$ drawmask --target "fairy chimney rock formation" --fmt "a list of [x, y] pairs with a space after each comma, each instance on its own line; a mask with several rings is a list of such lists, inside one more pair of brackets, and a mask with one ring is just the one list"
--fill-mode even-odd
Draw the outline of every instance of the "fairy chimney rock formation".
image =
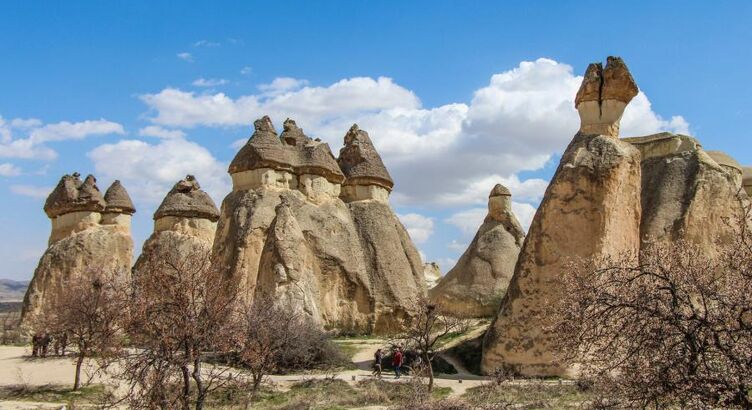
[[589, 65], [584, 76], [583, 81], [575, 99], [575, 104], [581, 120], [580, 132], [584, 134], [595, 134], [613, 136], [619, 136], [619, 123], [626, 106], [638, 93], [638, 88], [631, 74], [620, 57], [608, 57], [605, 69], [600, 62]]
[[91, 274], [95, 271], [113, 271], [128, 275], [133, 255], [133, 243], [130, 230], [130, 220], [135, 208], [125, 188], [116, 180], [103, 196], [97, 185], [96, 177], [89, 175], [82, 182], [78, 173], [64, 175], [45, 202], [44, 211], [50, 219], [52, 225], [48, 248], [42, 256], [32, 278], [24, 300], [22, 316], [25, 325], [47, 305], [57, 298], [69, 277]]
[[626, 66], [620, 58], [609, 57], [605, 69], [599, 64], [590, 64], [575, 101], [581, 120], [581, 128], [563, 154], [559, 166], [548, 187], [525, 238], [514, 273], [495, 318], [484, 339], [482, 367], [484, 373], [502, 367], [524, 375], [539, 376], [567, 374], [568, 366], [562, 362], [551, 342], [557, 336], [547, 332], [546, 301], [556, 301], [560, 291], [559, 278], [567, 273], [566, 264], [574, 258], [616, 254], [639, 249], [641, 208], [639, 201], [641, 185], [640, 151], [630, 144], [618, 139], [620, 118], [626, 106], [639, 91]]
[[431, 300], [451, 310], [454, 314], [464, 317], [493, 317], [498, 310], [501, 299], [505, 293], [514, 270], [525, 236], [524, 231], [511, 209], [511, 192], [501, 184], [497, 184], [491, 191], [489, 195], [487, 216], [470, 244], [455, 266], [449, 271], [429, 293]]
[[268, 116], [254, 122], [254, 133], [231, 162], [229, 169], [233, 182], [233, 191], [223, 200], [214, 245], [214, 255], [228, 272], [228, 278], [243, 290], [246, 300], [262, 294], [275, 296], [279, 302], [304, 312], [325, 326], [353, 332], [387, 332], [390, 325], [409, 312], [407, 307], [426, 291], [419, 254], [388, 204], [388, 195], [393, 183], [367, 135], [355, 127], [348, 133], [339, 161], [334, 157], [328, 144], [309, 138], [291, 118], [284, 122], [282, 134], [278, 135]]

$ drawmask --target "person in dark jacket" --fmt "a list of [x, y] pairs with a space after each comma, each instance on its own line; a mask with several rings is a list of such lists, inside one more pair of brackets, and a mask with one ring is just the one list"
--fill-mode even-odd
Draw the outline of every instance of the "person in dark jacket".
[[379, 378], [383, 377], [382, 376], [382, 367], [383, 353], [381, 349], [377, 349], [375, 353], [374, 358], [373, 370], [372, 375], [376, 376]]

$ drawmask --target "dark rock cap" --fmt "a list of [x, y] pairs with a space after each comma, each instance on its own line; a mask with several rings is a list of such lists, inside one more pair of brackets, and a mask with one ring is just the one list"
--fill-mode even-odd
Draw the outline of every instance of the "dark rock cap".
[[73, 173], [73, 175], [64, 175], [61, 179], [56, 187], [48, 197], [44, 206], [44, 210], [50, 219], [61, 215], [73, 212], [84, 211], [102, 212], [105, 208], [105, 202], [103, 197], [96, 184], [96, 178], [89, 174], [82, 183], [79, 173]]
[[128, 193], [119, 180], [115, 180], [105, 193], [104, 198], [106, 205], [105, 212], [122, 213], [131, 215], [136, 212], [134, 205]]
[[210, 196], [200, 188], [198, 181], [191, 175], [187, 175], [186, 178], [177, 182], [164, 199], [154, 215], [155, 220], [160, 218], [169, 216], [208, 219], [215, 223], [219, 218], [219, 211]]
[[231, 174], [259, 168], [268, 168], [291, 172], [299, 175], [306, 173], [320, 175], [335, 183], [342, 183], [345, 179], [328, 145], [312, 139], [305, 135], [302, 129], [298, 127], [294, 120], [288, 118], [284, 123], [282, 136], [277, 137], [269, 117], [265, 116], [254, 123], [255, 131], [248, 143], [239, 151], [230, 165], [229, 170]]
[[601, 63], [593, 63], [589, 65], [584, 76], [581, 86], [577, 93], [575, 100], [575, 106], [587, 101], [596, 101], [601, 102], [607, 100], [616, 100], [628, 103], [637, 95], [639, 90], [632, 76], [623, 60], [619, 57], [608, 56], [605, 69]]
[[496, 184], [491, 191], [489, 195], [489, 199], [490, 197], [501, 196], [511, 196], [511, 193], [508, 188], [500, 184]]
[[356, 123], [349, 130], [344, 138], [345, 145], [340, 151], [338, 163], [346, 178], [345, 185], [354, 184], [366, 183], [379, 185], [391, 191], [394, 184], [380, 156], [376, 150], [367, 132], [359, 129]]

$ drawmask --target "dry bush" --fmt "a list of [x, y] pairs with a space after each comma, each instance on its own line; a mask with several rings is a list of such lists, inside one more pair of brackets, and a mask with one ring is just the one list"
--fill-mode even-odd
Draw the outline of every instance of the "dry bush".
[[750, 393], [752, 386], [752, 238], [745, 229], [733, 243], [718, 244], [713, 255], [691, 243], [683, 242], [653, 246], [637, 255], [601, 258], [573, 263], [562, 279], [562, 300], [553, 306], [556, 340], [565, 360], [579, 367], [584, 378], [597, 380], [606, 402], [623, 406], [658, 407], [677, 405], [684, 407], [725, 407], [752, 408]]
[[234, 363], [249, 372], [252, 378], [252, 390], [256, 391], [265, 376], [283, 369], [305, 369], [323, 363], [330, 359], [327, 355], [338, 354], [330, 350], [333, 346], [329, 336], [303, 314], [277, 305], [270, 298], [258, 297], [252, 303], [246, 304], [239, 311], [233, 325], [231, 338]]
[[19, 309], [14, 311], [0, 312], [0, 344], [4, 345], [19, 344], [23, 342], [23, 336], [20, 328], [21, 318], [21, 313]]

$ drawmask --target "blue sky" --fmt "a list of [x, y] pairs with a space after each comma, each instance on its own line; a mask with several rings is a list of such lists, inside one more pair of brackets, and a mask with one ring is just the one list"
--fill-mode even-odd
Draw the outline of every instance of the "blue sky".
[[494, 182], [504, 182], [512, 189], [520, 219], [529, 220], [556, 165], [557, 157], [578, 127], [571, 99], [587, 64], [615, 54], [624, 57], [643, 93], [628, 107], [622, 134], [633, 136], [664, 130], [691, 133], [708, 149], [724, 149], [744, 164], [752, 164], [752, 145], [745, 120], [751, 117], [749, 72], [752, 61], [752, 2], [712, 2], [469, 2], [435, 1], [207, 2], [20, 2], [3, 4], [0, 19], [0, 205], [2, 278], [28, 279], [45, 247], [50, 224], [41, 209], [45, 194], [65, 172], [96, 173], [103, 191], [116, 177], [124, 181], [139, 209], [133, 225], [137, 249], [151, 230], [151, 213], [172, 183], [187, 172], [195, 173], [218, 203], [230, 187], [225, 168], [237, 149], [237, 141], [248, 138], [253, 118], [269, 113], [277, 126], [289, 115], [311, 135], [328, 141], [336, 154], [348, 125], [355, 121], [370, 132], [397, 183], [392, 202], [428, 260], [438, 260], [446, 270], [460, 255], [484, 213], [484, 197]]

